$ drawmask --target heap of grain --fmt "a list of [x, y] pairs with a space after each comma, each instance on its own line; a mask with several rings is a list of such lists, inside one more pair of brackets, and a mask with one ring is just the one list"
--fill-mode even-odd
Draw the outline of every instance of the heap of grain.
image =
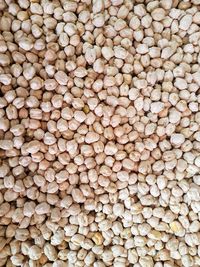
[[200, 266], [200, 71], [200, 0], [73, 0], [40, 0], [0, 0], [0, 203], [0, 266], [11, 267], [18, 266], [29, 267], [103, 267], [107, 266], [120, 267], [188, 267]]

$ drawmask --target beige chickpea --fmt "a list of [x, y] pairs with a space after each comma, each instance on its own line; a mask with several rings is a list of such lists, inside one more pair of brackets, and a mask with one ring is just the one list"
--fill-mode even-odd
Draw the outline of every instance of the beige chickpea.
[[8, 66], [10, 63], [10, 59], [8, 55], [6, 54], [2, 54], [1, 52], [0, 57], [0, 65], [4, 67], [4, 66]]

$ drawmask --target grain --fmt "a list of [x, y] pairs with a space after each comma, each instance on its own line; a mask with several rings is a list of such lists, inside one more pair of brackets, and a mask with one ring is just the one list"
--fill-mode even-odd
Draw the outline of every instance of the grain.
[[0, 3], [0, 184], [0, 266], [33, 266], [56, 267], [73, 266], [116, 267], [135, 266], [150, 267], [199, 266], [200, 228], [199, 218], [200, 152], [200, 105], [199, 88], [200, 84], [199, 29], [200, 21], [199, 0], [186, 1], [170, 0], [151, 1], [137, 0], [51, 1], [5, 0]]

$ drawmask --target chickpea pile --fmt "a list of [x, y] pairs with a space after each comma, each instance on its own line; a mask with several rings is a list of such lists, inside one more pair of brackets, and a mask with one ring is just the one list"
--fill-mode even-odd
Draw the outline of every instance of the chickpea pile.
[[200, 0], [0, 0], [0, 267], [107, 267], [200, 267]]

